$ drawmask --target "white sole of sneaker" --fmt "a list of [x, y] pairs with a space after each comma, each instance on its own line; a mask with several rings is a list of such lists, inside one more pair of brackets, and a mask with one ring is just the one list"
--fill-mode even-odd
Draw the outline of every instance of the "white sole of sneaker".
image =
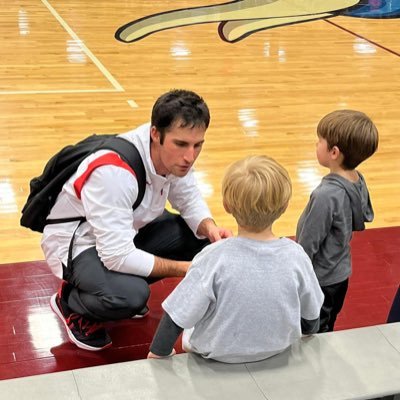
[[56, 299], [57, 294], [55, 294], [51, 297], [50, 302], [50, 306], [54, 313], [57, 315], [64, 325], [66, 329], [70, 342], [74, 344], [78, 347], [85, 350], [92, 351], [99, 351], [107, 348], [111, 346], [113, 342], [111, 342], [105, 346], [100, 348], [96, 347], [93, 347], [80, 342], [75, 338], [68, 326], [65, 319], [60, 310], [57, 304]]
[[133, 317], [130, 318], [132, 319], [142, 319], [148, 317], [148, 315], [151, 313], [149, 312], [145, 313], [147, 314], [142, 315], [138, 314], [133, 316]]
[[146, 306], [142, 311], [146, 308], [146, 312], [144, 314], [140, 314], [140, 313], [135, 315], [130, 318], [133, 319], [142, 319], [148, 317], [150, 313], [150, 309]]

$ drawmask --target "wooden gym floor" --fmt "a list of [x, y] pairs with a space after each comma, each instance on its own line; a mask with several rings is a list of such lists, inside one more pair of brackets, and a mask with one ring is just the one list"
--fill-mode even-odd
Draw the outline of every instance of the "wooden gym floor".
[[124, 132], [148, 120], [153, 103], [160, 94], [172, 88], [188, 88], [202, 95], [210, 107], [212, 118], [203, 152], [196, 165], [198, 180], [218, 224], [235, 229], [234, 221], [223, 212], [219, 185], [226, 165], [249, 154], [267, 154], [286, 166], [292, 179], [294, 191], [288, 210], [276, 224], [275, 234], [293, 236], [298, 218], [308, 199], [309, 194], [326, 172], [315, 158], [316, 126], [320, 118], [332, 110], [347, 108], [364, 111], [375, 121], [380, 133], [379, 152], [360, 166], [369, 186], [376, 220], [354, 238], [354, 272], [346, 305], [336, 327], [342, 329], [384, 322], [394, 293], [399, 283], [400, 170], [398, 133], [400, 97], [399, 1], [354, 1], [246, 0], [218, 5], [208, 0], [127, 1], [41, 0], [19, 0], [5, 3], [0, 11], [0, 379], [23, 376], [144, 357], [160, 314], [159, 303], [176, 284], [176, 280], [166, 280], [153, 287], [150, 318], [142, 321], [123, 321], [110, 327], [115, 346], [106, 352], [94, 355], [80, 350], [68, 343], [64, 330], [50, 310], [48, 300], [59, 284], [45, 266], [40, 248], [40, 235], [19, 227], [20, 211], [27, 196], [29, 180], [40, 173], [47, 159], [62, 146], [75, 142], [92, 133]]

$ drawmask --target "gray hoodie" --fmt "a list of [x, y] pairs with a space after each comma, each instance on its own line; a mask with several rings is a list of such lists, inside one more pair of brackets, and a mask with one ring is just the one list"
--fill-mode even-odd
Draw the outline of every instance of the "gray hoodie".
[[298, 222], [296, 236], [298, 242], [304, 249], [310, 258], [321, 286], [332, 285], [346, 280], [351, 274], [351, 262], [350, 243], [352, 236], [352, 231], [360, 231], [365, 229], [365, 222], [372, 222], [374, 215], [367, 187], [364, 178], [359, 172], [359, 182], [353, 183], [338, 175], [331, 173], [324, 177], [319, 185], [312, 193], [309, 201]]

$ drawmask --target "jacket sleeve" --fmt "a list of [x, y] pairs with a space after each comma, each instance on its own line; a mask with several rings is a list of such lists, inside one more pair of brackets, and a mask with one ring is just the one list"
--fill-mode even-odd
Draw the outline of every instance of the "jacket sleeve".
[[154, 256], [135, 247], [133, 240], [137, 232], [133, 227], [133, 218], [132, 205], [137, 198], [138, 188], [136, 177], [125, 169], [110, 165], [97, 168], [93, 172], [82, 188], [81, 197], [87, 221], [91, 226], [96, 242], [96, 248], [100, 257], [106, 268], [120, 272], [144, 276], [148, 276], [152, 270], [154, 262]]
[[296, 241], [302, 246], [306, 253], [312, 261], [317, 253], [322, 242], [324, 241], [331, 229], [333, 221], [333, 215], [332, 198], [324, 191], [317, 188], [311, 195], [309, 201], [298, 222], [296, 236]]
[[197, 236], [197, 230], [200, 222], [207, 218], [212, 218], [211, 212], [203, 198], [194, 175], [193, 170], [191, 170], [188, 175], [183, 178], [176, 178], [171, 184], [168, 199], [174, 209], [178, 211], [186, 222], [194, 234]]

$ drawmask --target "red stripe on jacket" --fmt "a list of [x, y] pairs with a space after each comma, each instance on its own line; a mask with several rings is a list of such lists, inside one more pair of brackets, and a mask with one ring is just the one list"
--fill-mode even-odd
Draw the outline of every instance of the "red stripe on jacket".
[[136, 176], [134, 171], [127, 163], [122, 160], [118, 154], [114, 153], [108, 153], [99, 157], [90, 163], [89, 164], [86, 170], [80, 177], [75, 180], [74, 185], [74, 189], [76, 194], [79, 199], [81, 199], [81, 192], [85, 183], [89, 178], [93, 171], [97, 168], [101, 166], [108, 165], [113, 165], [125, 169], [135, 176]]

